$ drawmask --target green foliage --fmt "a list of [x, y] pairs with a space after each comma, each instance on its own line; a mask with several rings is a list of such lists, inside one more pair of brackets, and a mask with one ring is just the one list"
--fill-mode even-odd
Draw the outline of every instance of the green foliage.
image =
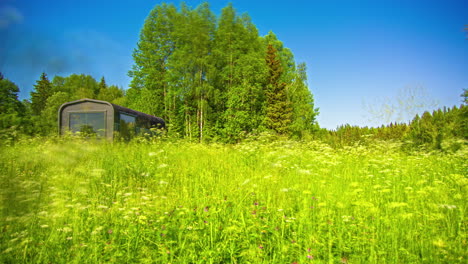
[[465, 263], [467, 224], [464, 220], [468, 182], [466, 178], [466, 148], [454, 154], [437, 152], [431, 154], [415, 152], [410, 155], [401, 152], [397, 143], [383, 143], [334, 149], [317, 141], [299, 142], [271, 140], [271, 133], [248, 143], [230, 145], [189, 143], [185, 141], [112, 143], [88, 140], [38, 139], [20, 141], [14, 146], [0, 148], [0, 231], [0, 263], [267, 263]]
[[[294, 133], [302, 135], [301, 129], [309, 129], [314, 126], [317, 112], [313, 105], [313, 99], [305, 83], [305, 70], [296, 73], [295, 62], [291, 51], [283, 47], [282, 43], [271, 33], [265, 38], [259, 37], [257, 29], [248, 15], [238, 15], [232, 4], [225, 7], [217, 19], [206, 2], [193, 9], [183, 3], [179, 10], [172, 5], [163, 4], [157, 6], [150, 12], [140, 33], [140, 39], [133, 55], [135, 63], [129, 74], [132, 79], [131, 87], [128, 92], [128, 104], [130, 108], [150, 110], [150, 114], [163, 117], [169, 123], [169, 132], [200, 142], [214, 140], [233, 142], [239, 141], [247, 135], [265, 129], [267, 80], [269, 68], [264, 59], [268, 43], [280, 48], [277, 61], [284, 68], [279, 85], [283, 85], [282, 100], [288, 104], [280, 133], [288, 133], [292, 119], [298, 121], [294, 125]], [[279, 109], [283, 106], [278, 104], [270, 107]], [[297, 107], [294, 117], [291, 110]], [[288, 94], [289, 85], [292, 92]]]
[[292, 114], [292, 121], [290, 128], [291, 133], [297, 138], [304, 138], [308, 134], [315, 133], [318, 127], [316, 123], [316, 117], [319, 113], [319, 109], [314, 107], [314, 100], [307, 85], [306, 66], [304, 62], [298, 65], [294, 78], [293, 84], [288, 88], [288, 92], [293, 111]]
[[57, 115], [59, 107], [64, 103], [75, 100], [87, 98], [102, 100], [121, 105], [126, 105], [125, 92], [121, 89], [114, 85], [108, 86], [105, 81], [104, 76], [99, 83], [90, 75], [80, 74], [73, 74], [67, 77], [55, 76], [51, 82], [48, 81], [47, 74], [43, 73], [31, 93], [32, 102], [27, 106], [30, 111], [26, 111], [21, 124], [22, 132], [31, 135], [52, 135], [57, 133]]
[[18, 95], [19, 89], [17, 85], [9, 80], [3, 77], [0, 72], [0, 145], [6, 144], [10, 144], [17, 140], [21, 131], [20, 128], [23, 122], [23, 118], [25, 115], [25, 109], [21, 102], [18, 99]]
[[34, 90], [31, 93], [31, 105], [32, 113], [37, 116], [41, 115], [42, 111], [45, 109], [47, 100], [53, 94], [53, 90], [51, 82], [48, 79], [47, 75], [43, 72], [40, 77], [40, 78], [36, 83], [34, 86]]
[[392, 123], [378, 127], [364, 127], [352, 126], [348, 124], [340, 126], [335, 130], [329, 131], [325, 129], [318, 130], [314, 135], [314, 138], [319, 139], [334, 147], [339, 147], [359, 145], [366, 145], [376, 140], [382, 141], [400, 142], [405, 151], [415, 151], [424, 150], [429, 152], [434, 151], [451, 152], [459, 150], [464, 143], [468, 138], [468, 112], [466, 104], [459, 107], [445, 108], [435, 110], [431, 113], [426, 110], [421, 117], [417, 114], [412, 121], [408, 123]]
[[2, 76], [0, 80], [0, 112], [3, 116], [3, 114], [15, 114], [19, 113], [22, 109], [21, 103], [18, 99], [19, 88], [16, 84]]

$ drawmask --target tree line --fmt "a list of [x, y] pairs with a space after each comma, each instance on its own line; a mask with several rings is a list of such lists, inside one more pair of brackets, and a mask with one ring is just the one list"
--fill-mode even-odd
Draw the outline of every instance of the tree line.
[[316, 119], [318, 111], [314, 104], [314, 98], [307, 85], [306, 65], [302, 63], [296, 64], [293, 53], [271, 31], [265, 36], [260, 36], [258, 30], [247, 14], [238, 14], [232, 4], [227, 5], [217, 18], [206, 2], [193, 9], [184, 4], [178, 8], [171, 4], [156, 5], [146, 19], [140, 33], [140, 37], [133, 54], [134, 63], [128, 74], [132, 78], [129, 89], [125, 90], [115, 85], [108, 85], [103, 77], [98, 81], [88, 74], [73, 74], [67, 77], [55, 76], [50, 80], [44, 72], [36, 82], [28, 100], [20, 102], [17, 95], [20, 88], [0, 74], [0, 136], [4, 138], [15, 138], [20, 135], [51, 135], [57, 132], [57, 112], [60, 105], [66, 102], [86, 98], [91, 98], [110, 102], [163, 118], [168, 125], [168, 136], [202, 142], [214, 141], [231, 143], [266, 133], [300, 139], [310, 138], [321, 139], [334, 146], [352, 145], [365, 139], [394, 140], [409, 142], [407, 146], [428, 146], [435, 149], [442, 149], [443, 142], [453, 138], [468, 139], [467, 122], [467, 89], [463, 95], [464, 101], [460, 107], [446, 108], [417, 116], [409, 123], [394, 123], [376, 128], [343, 125], [334, 130], [320, 129]]
[[367, 141], [377, 140], [401, 142], [403, 150], [432, 150], [455, 151], [466, 145], [468, 138], [468, 91], [466, 88], [461, 95], [463, 103], [459, 106], [447, 107], [440, 108], [431, 112], [425, 111], [421, 116], [417, 114], [409, 123], [392, 123], [378, 127], [366, 127], [352, 126], [348, 124], [339, 126], [336, 130], [322, 130], [317, 133], [319, 138], [333, 146], [339, 147], [346, 146], [351, 146], [357, 144], [366, 144]]

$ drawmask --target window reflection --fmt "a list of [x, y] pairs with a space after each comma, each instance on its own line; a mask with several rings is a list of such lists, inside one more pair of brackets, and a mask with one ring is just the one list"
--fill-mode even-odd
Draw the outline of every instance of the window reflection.
[[69, 117], [70, 123], [70, 131], [74, 133], [79, 132], [86, 135], [96, 135], [101, 137], [105, 137], [105, 116], [103, 112], [95, 112], [93, 113], [70, 113]]
[[121, 137], [122, 137], [126, 140], [128, 140], [134, 136], [135, 132], [135, 126], [136, 122], [135, 117], [127, 114], [121, 113], [120, 113], [119, 117], [120, 121], [119, 123], [120, 133]]

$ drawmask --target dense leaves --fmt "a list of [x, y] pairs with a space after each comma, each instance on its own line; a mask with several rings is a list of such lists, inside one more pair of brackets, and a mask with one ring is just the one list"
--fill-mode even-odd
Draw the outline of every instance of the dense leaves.
[[[297, 72], [292, 52], [285, 48], [271, 31], [266, 37], [261, 37], [248, 15], [238, 15], [232, 4], [224, 8], [217, 19], [206, 2], [194, 9], [183, 4], [180, 9], [168, 4], [157, 5], [151, 12], [146, 20], [140, 35], [140, 39], [133, 55], [135, 63], [129, 74], [133, 79], [128, 94], [128, 105], [132, 108], [162, 117], [169, 123], [169, 132], [187, 138], [199, 141], [220, 139], [229, 142], [235, 142], [250, 134], [254, 134], [269, 129], [280, 134], [289, 134], [293, 131], [300, 130], [299, 136], [313, 130], [317, 111], [314, 107], [312, 95], [306, 85], [305, 66], [301, 72]], [[272, 59], [279, 66], [275, 82], [271, 84], [271, 68], [267, 61]], [[267, 52], [268, 46], [274, 49], [274, 59]]]

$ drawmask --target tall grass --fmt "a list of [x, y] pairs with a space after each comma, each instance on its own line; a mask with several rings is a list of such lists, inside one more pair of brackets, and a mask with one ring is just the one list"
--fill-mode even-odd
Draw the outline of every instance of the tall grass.
[[467, 263], [466, 212], [468, 186], [466, 152], [460, 151], [455, 154], [405, 154], [389, 143], [333, 149], [317, 142], [300, 143], [287, 141], [270, 143], [249, 142], [237, 145], [208, 145], [178, 142], [134, 143], [125, 144], [84, 141], [46, 141], [30, 140], [0, 150], [1, 191], [0, 240], [0, 262], [5, 263], [324, 263]]

